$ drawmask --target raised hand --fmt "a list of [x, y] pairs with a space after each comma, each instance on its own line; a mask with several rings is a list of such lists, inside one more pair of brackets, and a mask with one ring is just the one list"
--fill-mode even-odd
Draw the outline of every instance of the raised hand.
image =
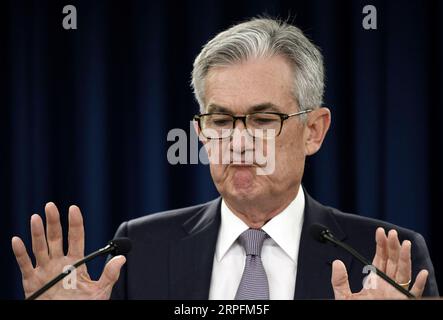
[[[378, 228], [376, 232], [376, 252], [372, 264], [391, 278], [409, 290], [411, 280], [411, 241], [405, 240], [401, 245], [398, 239], [398, 233], [394, 230], [390, 230], [387, 237], [384, 228]], [[404, 299], [408, 298], [378, 276], [373, 272], [367, 277], [363, 288], [360, 292], [352, 293], [349, 284], [346, 268], [342, 261], [337, 260], [333, 262], [331, 283], [333, 287], [335, 298], [340, 300], [349, 299]], [[421, 270], [414, 281], [410, 291], [414, 296], [418, 298], [422, 296], [428, 276], [428, 270]]]
[[[36, 266], [33, 265], [22, 240], [18, 237], [12, 237], [12, 248], [21, 271], [25, 297], [28, 297], [64, 270], [64, 268], [73, 264], [84, 257], [84, 232], [83, 219], [79, 208], [75, 206], [69, 207], [69, 223], [68, 242], [69, 246], [67, 256], [63, 251], [63, 236], [59, 212], [54, 203], [48, 203], [45, 208], [46, 218], [46, 234], [42, 219], [39, 215], [35, 214], [31, 217], [32, 250], [36, 260]], [[84, 264], [76, 270], [76, 276], [71, 279], [76, 279], [76, 283], [65, 287], [62, 280], [38, 299], [54, 299], [58, 300], [73, 299], [109, 299], [113, 286], [118, 279], [121, 268], [126, 261], [125, 256], [116, 256], [107, 263], [99, 280], [92, 281]]]

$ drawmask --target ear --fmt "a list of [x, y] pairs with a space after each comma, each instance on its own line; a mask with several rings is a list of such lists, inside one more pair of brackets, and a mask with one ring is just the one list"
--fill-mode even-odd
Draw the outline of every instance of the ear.
[[331, 111], [327, 108], [324, 107], [313, 110], [308, 116], [308, 119], [305, 128], [305, 155], [312, 155], [316, 153], [320, 148], [322, 144], [328, 130], [330, 126], [331, 120]]

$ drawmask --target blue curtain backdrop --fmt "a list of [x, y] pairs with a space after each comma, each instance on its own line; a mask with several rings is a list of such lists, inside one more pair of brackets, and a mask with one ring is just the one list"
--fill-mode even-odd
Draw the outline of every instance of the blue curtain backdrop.
[[[113, 234], [122, 221], [153, 212], [196, 204], [217, 197], [207, 166], [194, 164], [173, 166], [168, 164], [166, 154], [171, 143], [166, 138], [170, 129], [182, 128], [189, 133], [189, 121], [198, 109], [189, 86], [192, 63], [202, 45], [218, 32], [239, 21], [263, 13], [284, 18], [289, 17], [320, 46], [325, 57], [327, 81], [325, 103], [332, 111], [333, 125], [321, 151], [308, 160], [304, 180], [306, 188], [319, 201], [346, 211], [386, 220], [418, 231], [426, 238], [436, 269], [439, 285], [443, 288], [443, 255], [441, 248], [443, 182], [443, 78], [443, 1], [413, 1], [238, 0], [234, 3], [218, 0], [184, 1], [30, 1], [13, 0], [0, 2], [0, 298], [22, 298], [21, 278], [10, 248], [10, 237], [20, 235], [30, 244], [29, 217], [34, 213], [43, 213], [45, 202], [54, 201], [60, 208], [66, 231], [67, 207], [72, 204], [80, 205], [85, 217], [88, 252], [102, 246]], [[62, 27], [62, 8], [70, 3], [78, 9], [78, 30], [65, 31]], [[378, 11], [378, 29], [370, 31], [362, 29], [362, 8], [367, 4], [375, 5]], [[100, 260], [90, 264], [91, 273], [97, 277], [104, 261]]]

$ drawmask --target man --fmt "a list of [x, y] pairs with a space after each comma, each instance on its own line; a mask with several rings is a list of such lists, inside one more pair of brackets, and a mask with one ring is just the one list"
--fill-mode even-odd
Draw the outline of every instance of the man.
[[[321, 106], [324, 88], [323, 60], [319, 51], [296, 27], [270, 19], [253, 19], [224, 31], [208, 42], [194, 62], [192, 81], [195, 94], [200, 106], [200, 115], [195, 117], [195, 127], [209, 154], [211, 175], [221, 197], [205, 204], [151, 215], [123, 223], [115, 235], [131, 238], [134, 247], [126, 258], [119, 256], [109, 260], [99, 281], [91, 281], [85, 267], [79, 270], [77, 290], [65, 290], [60, 283], [41, 298], [66, 299], [106, 299], [110, 297], [121, 299], [254, 299], [335, 298], [339, 299], [406, 298], [400, 293], [373, 274], [362, 285], [366, 269], [340, 248], [321, 244], [309, 235], [310, 226], [319, 223], [326, 226], [336, 237], [354, 247], [365, 256], [375, 256], [372, 263], [417, 297], [438, 295], [433, 268], [423, 237], [417, 233], [384, 222], [343, 213], [315, 202], [301, 185], [305, 159], [319, 150], [331, 123], [330, 110]], [[79, 209], [72, 205], [69, 214], [69, 253], [65, 256], [62, 249], [62, 235], [57, 208], [50, 202], [46, 207], [47, 230], [45, 235], [42, 219], [36, 214], [31, 219], [32, 246], [38, 266], [33, 267], [22, 241], [15, 236], [12, 241], [13, 249], [22, 272], [25, 295], [29, 295], [69, 264], [83, 257], [84, 243], [83, 221]], [[266, 155], [266, 162], [256, 162], [256, 154], [259, 149]]]

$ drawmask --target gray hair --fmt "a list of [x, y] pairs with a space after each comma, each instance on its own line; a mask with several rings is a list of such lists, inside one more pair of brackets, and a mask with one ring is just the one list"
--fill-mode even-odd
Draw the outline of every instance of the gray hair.
[[266, 18], [254, 18], [254, 19], [235, 25], [227, 30], [220, 33], [207, 43], [194, 61], [192, 75], [192, 86], [196, 99], [200, 106], [200, 111], [204, 114], [205, 107], [204, 96], [205, 78], [210, 68], [227, 66], [253, 58], [268, 57], [279, 55], [286, 57], [293, 68], [294, 80], [293, 95], [301, 110], [314, 109], [322, 105], [324, 89], [324, 71], [322, 55], [319, 50], [303, 33], [299, 28], [282, 21]]

